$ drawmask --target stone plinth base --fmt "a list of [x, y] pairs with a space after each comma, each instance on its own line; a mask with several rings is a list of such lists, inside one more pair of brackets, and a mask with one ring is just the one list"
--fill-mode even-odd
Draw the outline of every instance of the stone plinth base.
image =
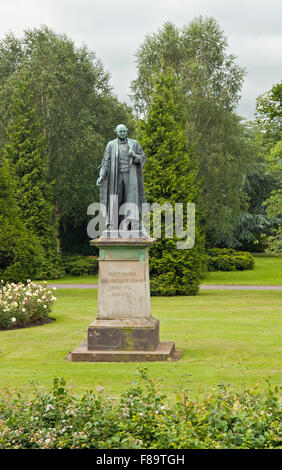
[[112, 231], [104, 234], [104, 236], [89, 243], [99, 248], [98, 295], [98, 306], [96, 319], [88, 328], [87, 341], [70, 353], [70, 361], [109, 362], [131, 362], [154, 361], [166, 361], [169, 357], [173, 358], [175, 347], [173, 342], [159, 342], [159, 321], [151, 316], [150, 303], [149, 261], [148, 248], [156, 243], [154, 239], [140, 237], [140, 233], [134, 234], [140, 238], [117, 237], [117, 233]]
[[117, 351], [109, 350], [105, 351], [97, 350], [88, 350], [86, 341], [70, 353], [70, 357], [71, 361], [76, 362], [141, 362], [166, 361], [170, 358], [173, 359], [175, 350], [174, 342], [160, 342], [155, 350], [149, 351], [125, 351], [115, 350]]
[[88, 328], [88, 350], [120, 350], [129, 351], [134, 350], [141, 351], [152, 350], [156, 349], [159, 343], [159, 321], [152, 317], [148, 319], [139, 320], [95, 320]]

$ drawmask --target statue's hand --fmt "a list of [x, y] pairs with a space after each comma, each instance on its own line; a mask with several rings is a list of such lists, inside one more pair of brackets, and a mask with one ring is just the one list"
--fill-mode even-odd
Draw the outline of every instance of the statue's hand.
[[101, 186], [100, 185], [103, 180], [103, 177], [101, 176], [97, 179], [96, 184], [97, 186]]
[[140, 163], [141, 159], [141, 157], [139, 155], [135, 154], [133, 150], [131, 149], [130, 148], [129, 155], [132, 159], [134, 163]]

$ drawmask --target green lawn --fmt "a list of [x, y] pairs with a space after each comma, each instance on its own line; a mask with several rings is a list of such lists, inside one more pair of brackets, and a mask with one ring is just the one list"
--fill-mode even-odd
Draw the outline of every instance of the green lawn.
[[[263, 388], [267, 377], [275, 384], [281, 381], [281, 315], [282, 305], [280, 291], [217, 291], [203, 290], [199, 295], [190, 297], [152, 297], [151, 302], [152, 315], [160, 320], [160, 332], [161, 340], [174, 340], [177, 348], [182, 350], [182, 358], [177, 362], [168, 362], [146, 363], [151, 377], [158, 383], [160, 388], [167, 393], [171, 394], [180, 387], [188, 388], [192, 394], [204, 393], [221, 383], [230, 384], [239, 389], [257, 384]], [[50, 388], [54, 376], [63, 376], [76, 393], [80, 393], [100, 385], [105, 386], [106, 392], [114, 396], [127, 388], [133, 379], [138, 363], [73, 363], [65, 360], [67, 354], [86, 339], [87, 327], [96, 317], [97, 289], [61, 289], [56, 291], [57, 300], [53, 314], [57, 321], [43, 326], [11, 331], [0, 331], [0, 387], [25, 388], [30, 378], [34, 378], [41, 384]]]
[[224, 284], [261, 285], [282, 285], [282, 257], [263, 255], [255, 255], [255, 266], [253, 270], [224, 272], [220, 271], [208, 273], [207, 277], [201, 282], [205, 284]]
[[[89, 284], [94, 283], [94, 284], [98, 283], [98, 276], [85, 275], [83, 276], [69, 276], [71, 275], [58, 279], [52, 279], [47, 281], [48, 283], [57, 284], [77, 284], [75, 283]], [[38, 281], [36, 282], [42, 283], [42, 281]]]

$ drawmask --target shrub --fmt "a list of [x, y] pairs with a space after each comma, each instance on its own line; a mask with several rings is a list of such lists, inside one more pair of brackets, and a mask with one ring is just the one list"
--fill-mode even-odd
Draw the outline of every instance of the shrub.
[[184, 392], [178, 393], [175, 401], [168, 400], [166, 396], [160, 394], [148, 376], [145, 368], [140, 368], [137, 372], [139, 378], [118, 400], [104, 396], [103, 387], [99, 386], [95, 392], [89, 391], [79, 397], [71, 394], [66, 388], [64, 379], [55, 377], [52, 391], [48, 392], [33, 382], [33, 393], [27, 397], [18, 391], [13, 394], [8, 391], [2, 393], [0, 400], [0, 449], [39, 448], [59, 448], [130, 449], [134, 448], [149, 449], [195, 449], [254, 448], [259, 449], [282, 448], [281, 433], [281, 404], [279, 400], [279, 388], [268, 385], [268, 390], [264, 393], [259, 393], [257, 389], [236, 393], [221, 386], [206, 397], [193, 399]]
[[63, 266], [66, 273], [74, 276], [85, 275], [96, 275], [98, 272], [98, 258], [94, 256], [73, 255], [69, 255], [65, 254], [63, 257]]
[[207, 255], [208, 271], [215, 271], [219, 270], [224, 271], [229, 271], [242, 270], [253, 269], [255, 263], [255, 259], [250, 253], [241, 251], [236, 251], [232, 249], [222, 248], [224, 249], [217, 248], [207, 249]]
[[157, 240], [156, 245], [151, 248], [149, 252], [150, 256], [150, 287], [151, 295], [165, 296], [182, 295], [194, 295], [198, 292], [200, 280], [204, 277], [206, 264], [205, 254], [200, 242], [191, 249], [176, 249], [176, 239]]
[[27, 284], [19, 283], [17, 284], [13, 283], [5, 285], [1, 280], [0, 287], [0, 328], [5, 329], [21, 327], [37, 323], [48, 318], [53, 306], [53, 304], [56, 299], [53, 294], [53, 290], [48, 290], [44, 287], [36, 284], [28, 280]]

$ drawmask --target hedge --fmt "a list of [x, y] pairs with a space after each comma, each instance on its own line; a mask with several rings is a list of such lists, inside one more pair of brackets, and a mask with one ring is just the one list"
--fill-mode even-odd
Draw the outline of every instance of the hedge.
[[64, 254], [62, 257], [62, 265], [64, 269], [66, 274], [69, 274], [74, 276], [87, 275], [96, 275], [98, 272], [98, 257], [94, 256], [87, 256], [76, 254], [78, 255], [68, 254]]
[[6, 390], [0, 397], [0, 449], [61, 449], [65, 448], [76, 449], [84, 448], [101, 449], [225, 449], [238, 448], [255, 449], [282, 448], [281, 404], [279, 400], [279, 389], [268, 384], [268, 391], [261, 393], [254, 389], [235, 393], [223, 386], [203, 398], [192, 399], [185, 391], [177, 393], [175, 402], [160, 394], [148, 376], [145, 368], [140, 368], [137, 372], [140, 379], [118, 398], [105, 396], [103, 387], [99, 386], [95, 392], [89, 391], [78, 397], [68, 392], [63, 378], [55, 378], [52, 391], [48, 392], [35, 383], [32, 384], [33, 394], [26, 396], [20, 391], [11, 392]]
[[249, 252], [237, 251], [232, 249], [220, 248], [207, 249], [207, 261], [208, 271], [225, 271], [246, 270], [254, 268], [255, 260], [253, 256]]

